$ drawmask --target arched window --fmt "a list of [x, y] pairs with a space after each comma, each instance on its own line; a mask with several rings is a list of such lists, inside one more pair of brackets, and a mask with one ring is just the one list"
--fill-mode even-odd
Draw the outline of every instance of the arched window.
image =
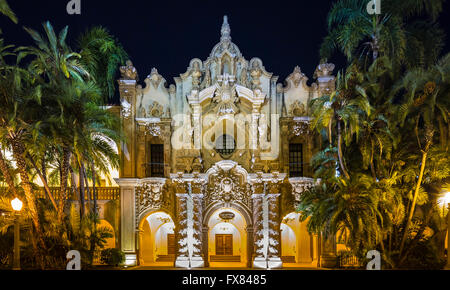
[[219, 136], [216, 141], [216, 151], [220, 153], [218, 154], [225, 155], [231, 155], [235, 150], [235, 142], [232, 136], [224, 134], [224, 135]]

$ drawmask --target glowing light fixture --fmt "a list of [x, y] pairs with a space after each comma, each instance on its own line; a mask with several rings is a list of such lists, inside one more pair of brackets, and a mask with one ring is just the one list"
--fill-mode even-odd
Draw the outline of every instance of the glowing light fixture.
[[19, 211], [21, 210], [23, 205], [22, 201], [17, 198], [16, 198], [12, 200], [11, 203], [13, 209], [18, 212]]

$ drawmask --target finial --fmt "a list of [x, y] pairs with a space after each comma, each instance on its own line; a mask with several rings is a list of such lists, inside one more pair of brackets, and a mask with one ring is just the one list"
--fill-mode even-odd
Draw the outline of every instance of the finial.
[[231, 41], [231, 31], [230, 26], [228, 22], [228, 17], [225, 15], [223, 19], [223, 22], [221, 30], [221, 41]]

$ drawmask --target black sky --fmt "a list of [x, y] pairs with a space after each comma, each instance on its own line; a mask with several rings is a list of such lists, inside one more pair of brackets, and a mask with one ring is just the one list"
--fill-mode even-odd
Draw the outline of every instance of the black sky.
[[[161, 75], [170, 83], [174, 82], [173, 77], [185, 72], [190, 60], [195, 57], [206, 60], [212, 48], [219, 40], [223, 15], [228, 15], [231, 28], [232, 41], [236, 43], [247, 60], [256, 57], [261, 58], [266, 70], [280, 76], [279, 81], [283, 81], [293, 70], [297, 64], [310, 79], [319, 61], [318, 51], [322, 39], [326, 34], [326, 17], [332, 2], [328, 0], [267, 1], [197, 0], [176, 1], [168, 0], [151, 1], [127, 0], [117, 1], [99, 0], [82, 0], [82, 15], [67, 15], [66, 6], [69, 0], [9, 0], [8, 2], [19, 18], [19, 25], [15, 25], [5, 17], [0, 17], [0, 25], [6, 42], [18, 45], [28, 45], [32, 43], [29, 36], [21, 27], [25, 26], [42, 31], [41, 23], [49, 19], [58, 31], [69, 24], [69, 43], [73, 44], [79, 33], [94, 25], [101, 25], [109, 29], [121, 42], [138, 70], [141, 81], [149, 74], [152, 67], [156, 67]], [[450, 4], [447, 0], [445, 11], [440, 18], [441, 25], [449, 34], [450, 20]], [[337, 64], [337, 68], [342, 68], [344, 62], [341, 57], [330, 60]], [[449, 42], [444, 52], [449, 52]]]

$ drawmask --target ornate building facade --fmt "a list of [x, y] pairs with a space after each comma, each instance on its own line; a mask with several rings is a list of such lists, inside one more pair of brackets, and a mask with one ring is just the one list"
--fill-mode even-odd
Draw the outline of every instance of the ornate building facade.
[[308, 101], [334, 89], [333, 64], [319, 64], [315, 74], [316, 81], [309, 86], [305, 76], [297, 66], [282, 85], [278, 81], [278, 77], [267, 71], [259, 58], [245, 59], [236, 44], [231, 41], [231, 30], [226, 15], [221, 30], [221, 38], [205, 61], [195, 58], [190, 61], [187, 71], [174, 79], [175, 84], [167, 85], [166, 81], [154, 67], [142, 86], [138, 82], [138, 74], [131, 61], [121, 68], [122, 77], [119, 81], [121, 104], [120, 114], [123, 132], [126, 138], [119, 146], [121, 158], [120, 178], [116, 180], [120, 187], [120, 247], [126, 254], [127, 264], [151, 265], [160, 263], [187, 268], [237, 264], [243, 267], [274, 268], [298, 264], [322, 266], [332, 262], [336, 252], [336, 243], [308, 233], [304, 222], [299, 222], [296, 204], [301, 193], [314, 183], [309, 161], [318, 145], [309, 130]]

